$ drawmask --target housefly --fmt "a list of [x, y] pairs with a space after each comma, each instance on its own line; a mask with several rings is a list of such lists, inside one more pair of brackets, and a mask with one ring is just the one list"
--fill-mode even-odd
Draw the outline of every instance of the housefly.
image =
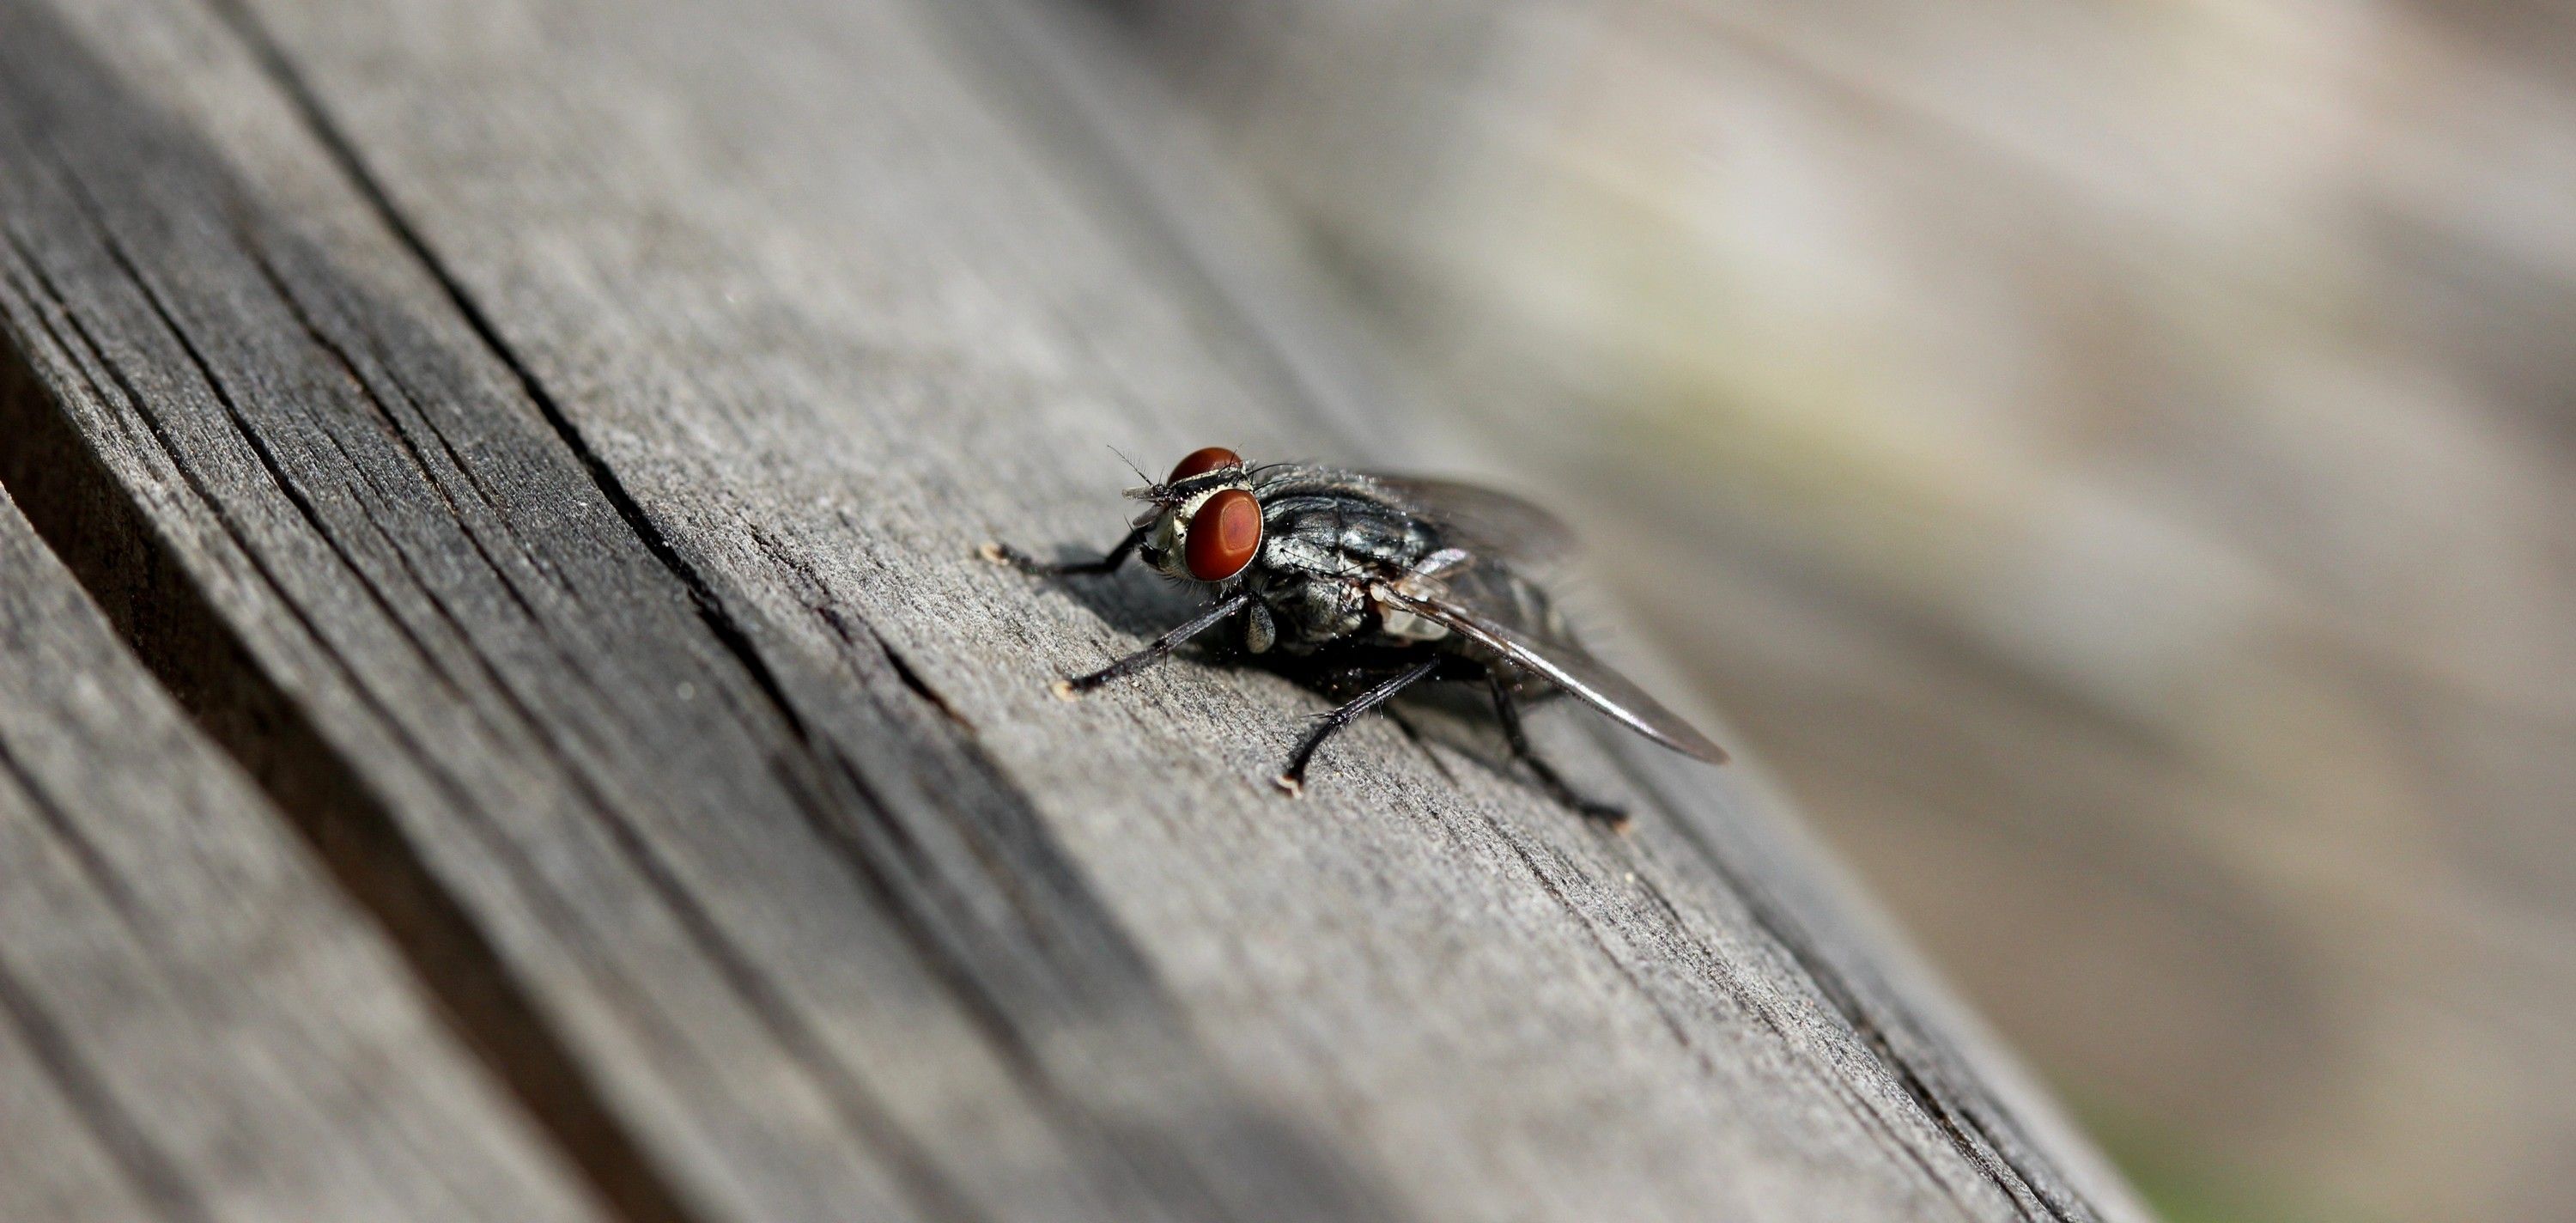
[[1208, 446], [1183, 458], [1165, 479], [1125, 493], [1146, 504], [1127, 535], [1098, 559], [1051, 565], [1001, 543], [984, 545], [987, 559], [1041, 575], [1105, 574], [1133, 555], [1169, 577], [1206, 587], [1214, 599], [1201, 613], [1139, 650], [1090, 673], [1058, 681], [1053, 691], [1067, 699], [1149, 667], [1201, 633], [1230, 624], [1239, 648], [1344, 701], [1301, 739], [1275, 783], [1295, 795], [1318, 748], [1343, 726], [1417, 682], [1456, 681], [1483, 685], [1511, 748], [1554, 799], [1615, 827], [1625, 822], [1619, 809], [1581, 796], [1532, 748], [1521, 723], [1524, 704], [1566, 693], [1659, 744], [1714, 764], [1727, 758], [1720, 746], [1581, 648], [1537, 574], [1571, 551], [1571, 535], [1555, 517], [1514, 496], [1466, 484], [1291, 464], [1248, 466], [1233, 450]]

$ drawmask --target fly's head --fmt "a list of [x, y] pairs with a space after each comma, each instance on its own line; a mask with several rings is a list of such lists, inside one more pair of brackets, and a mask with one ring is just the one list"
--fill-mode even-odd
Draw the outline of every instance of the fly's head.
[[1172, 578], [1207, 583], [1226, 582], [1245, 572], [1259, 553], [1264, 527], [1261, 505], [1250, 490], [1250, 474], [1239, 454], [1221, 447], [1205, 447], [1184, 458], [1163, 481], [1127, 491], [1126, 496], [1149, 504], [1132, 525], [1150, 528], [1138, 551], [1147, 564]]

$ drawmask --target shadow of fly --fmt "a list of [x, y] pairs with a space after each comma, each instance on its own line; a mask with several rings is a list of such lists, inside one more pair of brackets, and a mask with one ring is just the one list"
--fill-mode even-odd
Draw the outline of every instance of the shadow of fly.
[[1248, 465], [1232, 450], [1210, 446], [1185, 457], [1166, 478], [1125, 493], [1146, 505], [1124, 538], [1097, 560], [1047, 564], [1001, 542], [984, 545], [985, 558], [1039, 575], [1109, 574], [1132, 555], [1171, 578], [1199, 584], [1214, 596], [1206, 609], [1145, 647], [1098, 670], [1056, 682], [1053, 691], [1068, 700], [1161, 661], [1193, 637], [1231, 623], [1240, 648], [1342, 702], [1303, 736], [1274, 782], [1290, 795], [1302, 794], [1306, 769], [1323, 743], [1350, 722], [1418, 682], [1451, 680], [1484, 686], [1512, 751], [1554, 799], [1615, 829], [1626, 823], [1621, 809], [1580, 795], [1532, 748], [1521, 721], [1524, 705], [1565, 693], [1663, 746], [1715, 764], [1727, 759], [1720, 746], [1581, 648], [1537, 574], [1570, 554], [1572, 535], [1555, 517], [1515, 496], [1467, 484], [1291, 464]]

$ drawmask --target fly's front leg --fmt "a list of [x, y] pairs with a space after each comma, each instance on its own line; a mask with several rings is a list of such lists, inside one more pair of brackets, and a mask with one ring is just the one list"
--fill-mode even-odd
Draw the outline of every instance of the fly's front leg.
[[1629, 822], [1629, 815], [1620, 807], [1584, 797], [1568, 784], [1552, 765], [1536, 753], [1525, 732], [1518, 700], [1500, 673], [1488, 669], [1486, 678], [1497, 715], [1513, 753], [1529, 766], [1545, 791], [1555, 800], [1616, 831], [1624, 831]]
[[1140, 670], [1166, 658], [1185, 642], [1240, 612], [1252, 601], [1254, 596], [1247, 591], [1238, 591], [1191, 620], [1171, 630], [1147, 646], [1094, 672], [1058, 681], [1051, 690], [1061, 699], [1072, 700], [1082, 693]]
[[978, 553], [988, 561], [1042, 576], [1062, 576], [1104, 574], [1115, 570], [1143, 541], [1150, 528], [1141, 526], [1135, 528], [1103, 556], [1094, 560], [1073, 562], [1048, 562], [1039, 560], [1005, 543], [994, 541], [983, 544]]
[[1297, 745], [1286, 768], [1274, 781], [1291, 796], [1301, 794], [1304, 774], [1314, 754], [1326, 740], [1360, 715], [1391, 698], [1407, 686], [1429, 677], [1442, 666], [1443, 659], [1435, 656], [1409, 668], [1382, 682], [1330, 712]]

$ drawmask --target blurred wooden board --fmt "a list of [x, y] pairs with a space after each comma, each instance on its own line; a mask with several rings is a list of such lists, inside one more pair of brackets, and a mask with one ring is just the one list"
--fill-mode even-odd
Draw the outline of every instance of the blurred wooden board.
[[279, 815], [134, 662], [5, 496], [0, 498], [0, 880], [0, 1188], [0, 1216], [25, 1223], [86, 1219], [579, 1220], [598, 1216], [525, 1120], [438, 1024], [373, 927], [337, 895]]
[[1326, 753], [1303, 803], [1264, 782], [1316, 699], [1266, 677], [1183, 662], [1071, 707], [1045, 684], [1151, 635], [1185, 605], [1135, 576], [1085, 591], [1033, 584], [974, 559], [981, 540], [1096, 547], [1119, 527], [1117, 443], [1156, 459], [1217, 439], [1259, 456], [1352, 454], [1269, 343], [1082, 149], [1052, 25], [894, 3], [243, 4], [107, 0], [0, 16], [0, 163], [0, 317], [46, 393], [5, 418], [5, 478], [162, 675], [324, 845], [480, 1051], [617, 1211], [633, 1218], [2129, 1218], [2128, 1199], [1883, 939], [1852, 924], [1761, 797], [1704, 772], [1549, 727], [1575, 772], [1641, 809], [1630, 839], [1573, 820], [1463, 746], [1370, 722]]

